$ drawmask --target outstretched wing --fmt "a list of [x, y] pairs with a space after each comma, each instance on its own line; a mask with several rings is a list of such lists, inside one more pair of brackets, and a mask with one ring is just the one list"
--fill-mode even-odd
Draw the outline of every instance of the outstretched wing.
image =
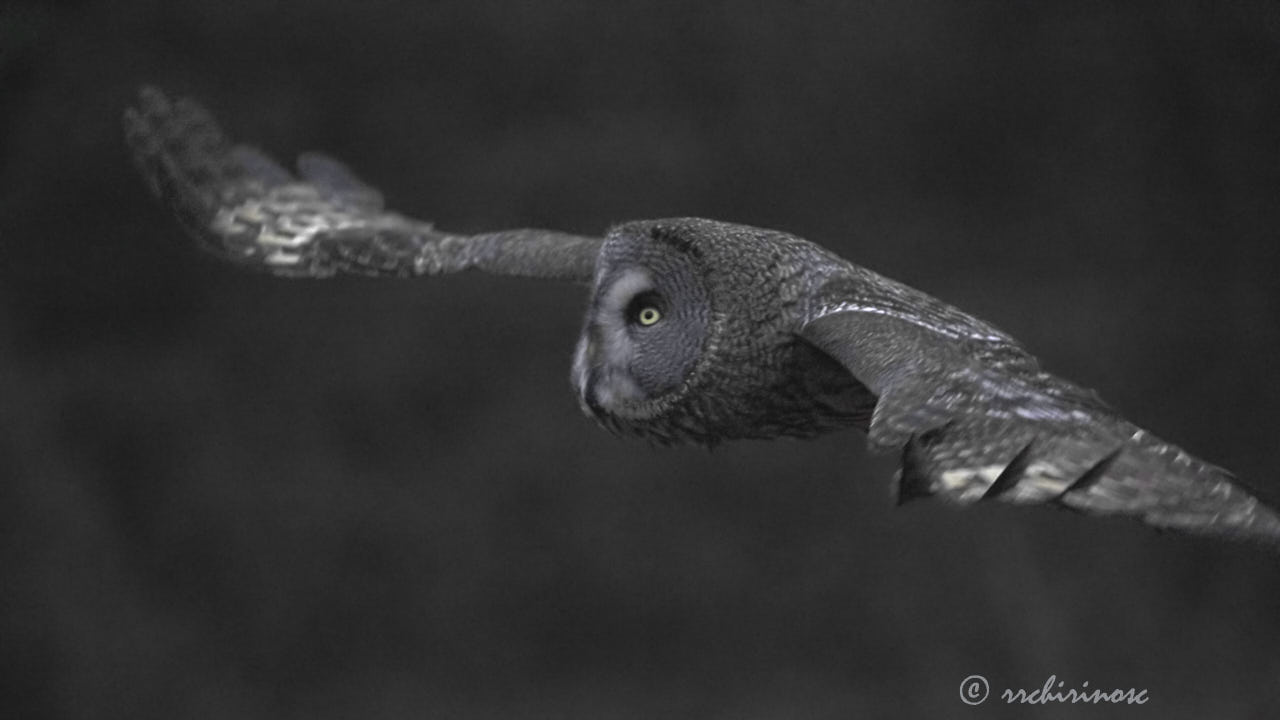
[[878, 397], [868, 434], [872, 447], [902, 452], [902, 466], [896, 478], [900, 501], [931, 494], [962, 504], [992, 499], [1018, 503], [1054, 503], [1088, 513], [1134, 516], [1156, 527], [1258, 540], [1280, 546], [1280, 515], [1262, 503], [1227, 471], [1196, 458], [1124, 420], [1090, 391], [1040, 370], [1037, 361], [1005, 334], [924, 294], [868, 272], [829, 284], [801, 335], [840, 362]]
[[298, 158], [299, 179], [258, 150], [230, 143], [205, 108], [186, 98], [172, 102], [156, 89], [143, 88], [138, 106], [124, 112], [125, 135], [136, 163], [153, 192], [174, 210], [182, 224], [206, 249], [223, 258], [288, 276], [321, 277], [342, 273], [403, 276], [450, 273], [473, 268], [496, 274], [589, 282], [602, 239], [550, 231], [522, 229], [468, 236], [441, 232], [429, 224], [386, 211], [380, 194], [354, 176], [342, 163], [317, 153]]

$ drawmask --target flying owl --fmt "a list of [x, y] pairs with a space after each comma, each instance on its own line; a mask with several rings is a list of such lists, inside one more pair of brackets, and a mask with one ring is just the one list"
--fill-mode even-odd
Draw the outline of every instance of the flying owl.
[[925, 294], [839, 257], [819, 245], [778, 231], [695, 218], [633, 221], [612, 227], [600, 238], [526, 229], [460, 236], [384, 209], [381, 195], [336, 160], [316, 153], [299, 157], [297, 177], [257, 150], [230, 142], [202, 106], [146, 88], [124, 117], [126, 139], [146, 182], [204, 248], [225, 259], [287, 277], [324, 277], [340, 274], [407, 277], [468, 271], [591, 284], [589, 306], [572, 361], [571, 382], [582, 410], [611, 432], [666, 443], [712, 444], [738, 438], [809, 437], [849, 427], [865, 431], [871, 448], [901, 456], [894, 482], [899, 501], [930, 495], [964, 505], [984, 501], [1053, 504], [1089, 514], [1131, 516], [1156, 527], [1258, 541], [1280, 548], [1280, 517], [1233, 476], [1128, 422], [1091, 391], [1046, 372], [1018, 342], [997, 328]]

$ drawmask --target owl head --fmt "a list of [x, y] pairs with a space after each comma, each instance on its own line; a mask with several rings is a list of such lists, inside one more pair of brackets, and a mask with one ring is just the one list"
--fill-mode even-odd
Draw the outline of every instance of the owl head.
[[615, 433], [647, 437], [660, 442], [692, 441], [707, 444], [735, 437], [768, 437], [784, 434], [808, 436], [851, 422], [854, 402], [832, 413], [814, 405], [813, 393], [856, 389], [843, 368], [797, 337], [805, 312], [802, 301], [807, 286], [819, 279], [808, 276], [810, 243], [779, 232], [692, 218], [625, 223], [610, 230], [598, 255], [590, 303], [575, 354], [571, 380], [583, 411]]

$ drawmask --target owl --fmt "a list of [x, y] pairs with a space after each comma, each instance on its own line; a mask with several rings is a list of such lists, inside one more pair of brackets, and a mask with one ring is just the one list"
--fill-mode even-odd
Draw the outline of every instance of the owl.
[[589, 305], [572, 360], [571, 385], [583, 412], [612, 433], [668, 443], [712, 444], [740, 438], [808, 437], [853, 427], [865, 433], [872, 448], [901, 458], [892, 483], [899, 502], [930, 495], [961, 505], [988, 501], [1055, 505], [1088, 514], [1128, 516], [1159, 528], [1256, 541], [1280, 549], [1280, 516], [1233, 476], [1128, 422], [1093, 392], [1047, 372], [1017, 341], [989, 323], [784, 232], [695, 218], [630, 221], [611, 228], [601, 238], [525, 229], [459, 236], [384, 209], [381, 195], [333, 158], [311, 153], [299, 157], [296, 176], [253, 148], [231, 143], [203, 107], [147, 88], [124, 116], [125, 137], [145, 181], [199, 243], [220, 258], [282, 276], [317, 278], [347, 273], [406, 277], [475, 271], [589, 284]]

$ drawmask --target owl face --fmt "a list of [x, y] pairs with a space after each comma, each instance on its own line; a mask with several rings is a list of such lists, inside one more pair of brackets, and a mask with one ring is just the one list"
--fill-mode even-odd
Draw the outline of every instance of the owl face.
[[710, 303], [705, 276], [694, 254], [673, 238], [648, 227], [632, 224], [614, 229], [607, 238], [598, 258], [592, 299], [574, 357], [572, 381], [583, 410], [614, 430], [619, 423], [642, 422], [661, 413], [686, 391], [689, 378], [704, 351], [708, 335]]
[[641, 436], [661, 443], [692, 442], [711, 445], [727, 438], [808, 436], [856, 423], [866, 417], [867, 394], [840, 365], [797, 338], [796, 331], [803, 319], [804, 258], [815, 246], [779, 233], [691, 218], [626, 223], [608, 232], [597, 258], [591, 301], [575, 354], [571, 379], [583, 410], [614, 433]]

